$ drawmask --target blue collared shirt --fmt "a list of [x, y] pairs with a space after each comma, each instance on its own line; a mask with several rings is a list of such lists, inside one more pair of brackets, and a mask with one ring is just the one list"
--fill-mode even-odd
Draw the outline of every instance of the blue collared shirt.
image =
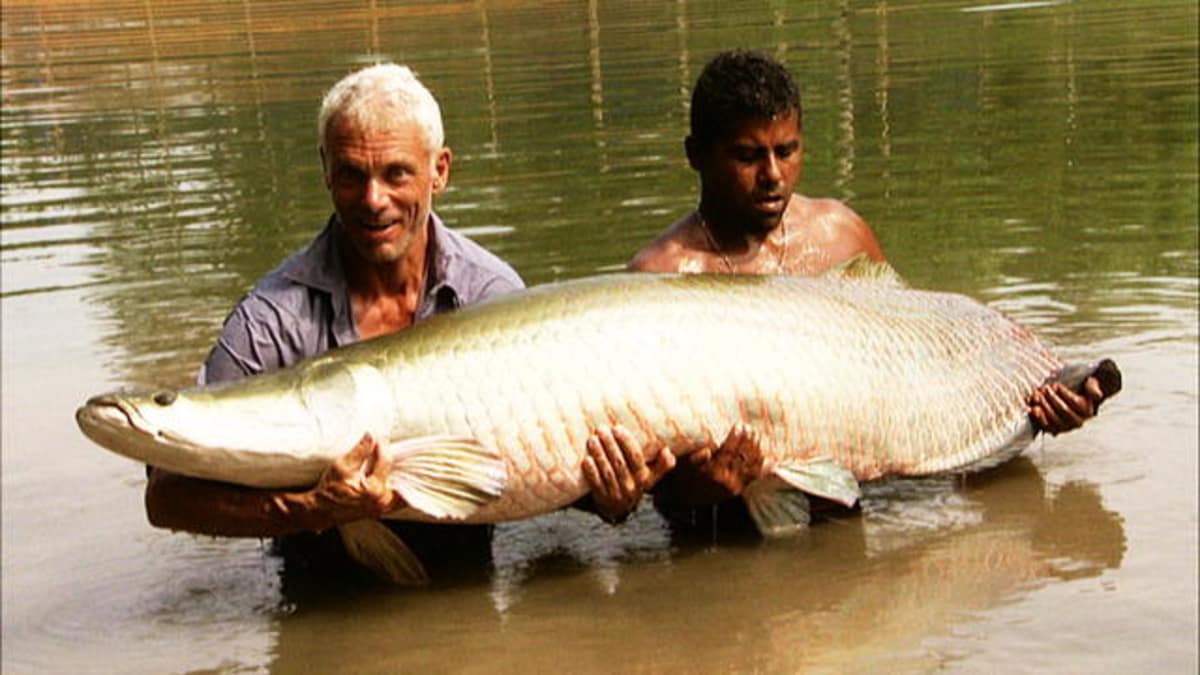
[[[314, 240], [260, 280], [227, 317], [221, 334], [198, 376], [201, 385], [229, 381], [282, 368], [329, 350], [361, 340], [352, 310], [334, 229], [336, 216], [331, 216], [325, 228]], [[418, 320], [524, 288], [524, 283], [509, 265], [466, 237], [447, 228], [437, 215], [431, 213], [427, 284], [414, 320]]]

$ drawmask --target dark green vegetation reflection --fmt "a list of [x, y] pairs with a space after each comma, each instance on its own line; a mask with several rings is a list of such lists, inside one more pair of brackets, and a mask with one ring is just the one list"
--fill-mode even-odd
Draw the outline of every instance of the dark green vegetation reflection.
[[[688, 90], [700, 66], [717, 50], [737, 46], [761, 48], [785, 60], [803, 83], [807, 161], [801, 192], [845, 199], [872, 224], [897, 268], [915, 284], [1007, 300], [1022, 319], [1050, 331], [1107, 334], [1106, 310], [1126, 304], [1152, 278], [1163, 303], [1193, 304], [1197, 259], [1197, 9], [1194, 2], [1046, 2], [1018, 10], [954, 2], [783, 2], [779, 1], [359, 3], [343, 7], [308, 0], [288, 2], [5, 2], [3, 13], [3, 200], [5, 296], [82, 286], [107, 318], [125, 380], [142, 385], [177, 383], [189, 379], [230, 306], [258, 277], [313, 235], [329, 212], [318, 165], [313, 116], [323, 89], [359, 64], [387, 58], [413, 65], [440, 99], [455, 160], [451, 191], [437, 204], [442, 217], [513, 263], [530, 284], [615, 270], [647, 239], [694, 204], [694, 181], [682, 156]], [[1155, 311], [1123, 311], [1123, 322], [1154, 325]]]

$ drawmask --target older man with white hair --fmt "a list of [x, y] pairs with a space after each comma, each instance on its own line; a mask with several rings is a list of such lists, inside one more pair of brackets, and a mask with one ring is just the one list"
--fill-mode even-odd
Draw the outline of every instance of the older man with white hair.
[[[260, 280], [232, 311], [200, 374], [202, 384], [219, 383], [278, 369], [339, 346], [404, 329], [425, 318], [523, 288], [523, 282], [510, 266], [466, 237], [447, 228], [433, 210], [433, 198], [446, 190], [453, 158], [445, 144], [440, 109], [433, 96], [405, 65], [385, 64], [368, 67], [344, 77], [325, 96], [318, 119], [320, 157], [334, 213], [314, 240]], [[488, 527], [389, 522], [386, 527], [376, 519], [404, 503], [387, 485], [388, 461], [372, 438], [368, 436], [326, 471], [317, 485], [288, 490], [261, 490], [186, 477], [151, 467], [145, 499], [148, 517], [154, 526], [220, 536], [279, 537], [285, 551], [301, 550], [300, 560], [337, 558], [343, 545], [351, 556], [396, 582], [425, 582], [427, 567], [437, 570], [462, 559], [487, 559], [490, 548]], [[614, 482], [620, 478], [597, 476], [596, 511], [626, 510], [629, 499]], [[625, 466], [611, 431], [606, 430], [591, 441], [594, 454], [614, 459], [601, 464]], [[643, 463], [640, 452], [632, 458], [640, 481], [651, 483], [670, 467], [670, 456]]]

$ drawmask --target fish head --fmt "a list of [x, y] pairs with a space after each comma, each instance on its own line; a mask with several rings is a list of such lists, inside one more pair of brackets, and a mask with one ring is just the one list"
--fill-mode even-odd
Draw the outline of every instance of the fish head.
[[226, 480], [267, 487], [311, 484], [331, 459], [351, 449], [364, 432], [381, 433], [363, 421], [356, 391], [344, 391], [340, 385], [353, 387], [353, 378], [293, 378], [253, 377], [227, 385], [137, 393], [116, 392], [93, 397], [77, 410], [76, 420], [83, 433], [95, 443], [115, 453], [171, 471], [200, 478]]

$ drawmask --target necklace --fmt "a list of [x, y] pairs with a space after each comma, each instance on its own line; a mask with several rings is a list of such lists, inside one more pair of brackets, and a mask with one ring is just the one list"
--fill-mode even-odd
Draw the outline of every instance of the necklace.
[[[722, 247], [719, 246], [712, 231], [703, 215], [697, 209], [696, 216], [708, 242], [712, 248], [721, 258], [726, 268], [729, 273], [736, 273], [732, 262]], [[782, 222], [782, 241], [778, 250], [775, 273], [784, 274], [784, 263], [787, 254], [788, 238], [788, 224], [785, 217]]]

